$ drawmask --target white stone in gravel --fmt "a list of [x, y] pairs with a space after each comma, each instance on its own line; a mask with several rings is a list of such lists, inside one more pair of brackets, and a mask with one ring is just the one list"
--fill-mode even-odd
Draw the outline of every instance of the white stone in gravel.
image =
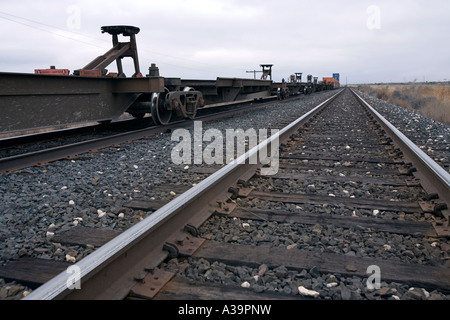
[[124, 219], [124, 213], [123, 212], [118, 214], [118, 218], [122, 219], [123, 217]]
[[170, 191], [170, 195], [174, 196], [177, 194], [173, 191]]
[[105, 212], [100, 209], [97, 210], [98, 216], [98, 218], [101, 218], [106, 215], [106, 212]]
[[187, 170], [189, 169], [189, 166], [187, 165], [182, 169]]
[[379, 214], [379, 210], [375, 210], [377, 209], [373, 210], [372, 214], [375, 216], [377, 216]]
[[74, 220], [73, 223], [74, 226], [77, 226], [79, 222], [78, 220]]
[[63, 251], [62, 252], [61, 248], [59, 248], [52, 254], [55, 256], [64, 256]]
[[390, 296], [396, 300], [400, 300], [400, 297], [396, 295], [394, 295]]
[[301, 286], [298, 287], [299, 294], [300, 294], [304, 296], [308, 296], [316, 298], [319, 297], [320, 293], [316, 291], [307, 289], [305, 287]]
[[385, 251], [389, 251], [391, 248], [391, 246], [387, 244], [386, 244], [383, 246]]
[[69, 206], [73, 207], [75, 204], [76, 203], [72, 200], [69, 201]]
[[242, 283], [241, 286], [241, 287], [245, 288], [249, 288], [250, 287], [250, 283], [246, 281]]
[[51, 239], [55, 234], [54, 232], [47, 231], [46, 234], [47, 239]]
[[51, 229], [56, 227], [54, 223], [51, 223], [48, 227], [48, 229]]
[[288, 250], [290, 250], [297, 247], [297, 245], [298, 244], [294, 243], [289, 245], [285, 248]]
[[423, 292], [426, 298], [429, 298], [430, 296], [430, 294], [426, 289], [422, 288], [421, 289]]
[[432, 248], [433, 247], [436, 247], [438, 244], [438, 242], [435, 242], [431, 243]]
[[245, 228], [251, 227], [250, 226], [250, 224], [248, 223], [242, 223], [242, 227]]
[[134, 169], [138, 169], [138, 166], [137, 165], [133, 165]]
[[76, 262], [76, 258], [68, 254], [67, 253], [65, 257], [67, 262]]
[[328, 195], [328, 196], [333, 197], [335, 197], [335, 195], [331, 193], [329, 194]]
[[69, 187], [66, 186], [64, 186], [60, 188], [62, 189], [60, 190], [65, 190]]
[[339, 284], [336, 282], [330, 282], [332, 283], [328, 283], [327, 286], [326, 284], [327, 288], [331, 288], [336, 286]]

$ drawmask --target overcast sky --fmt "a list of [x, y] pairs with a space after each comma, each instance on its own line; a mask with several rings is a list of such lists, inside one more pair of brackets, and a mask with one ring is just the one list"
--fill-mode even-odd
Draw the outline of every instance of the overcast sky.
[[[253, 74], [245, 71], [260, 70], [260, 64], [273, 64], [273, 80], [279, 81], [298, 71], [322, 78], [340, 72], [342, 84], [377, 82], [440, 81], [450, 78], [450, 1], [442, 0], [390, 1], [323, 0], [319, 1], [287, 0], [125, 0], [69, 0], [28, 1], [24, 0], [0, 0], [0, 72], [34, 72], [34, 68], [47, 68], [51, 65], [72, 70], [81, 68], [111, 47], [111, 36], [100, 32], [101, 25], [132, 25], [140, 28], [137, 41], [141, 71], [145, 76], [151, 63], [156, 63], [162, 76], [189, 79], [214, 79], [218, 77], [234, 77], [253, 78]], [[124, 59], [126, 73], [130, 77], [133, 72], [131, 59]], [[107, 70], [115, 71], [114, 63]]]

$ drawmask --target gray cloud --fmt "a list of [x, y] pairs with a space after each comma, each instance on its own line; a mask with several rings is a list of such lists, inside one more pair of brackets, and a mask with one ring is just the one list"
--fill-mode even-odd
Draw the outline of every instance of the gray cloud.
[[[329, 76], [335, 72], [341, 73], [341, 82], [356, 83], [386, 81], [437, 80], [450, 79], [448, 35], [450, 31], [448, 16], [450, 4], [445, 0], [389, 1], [314, 1], [282, 0], [277, 1], [257, 0], [229, 0], [101, 1], [16, 1], [2, 0], [0, 16], [2, 51], [0, 55], [0, 71], [17, 72], [33, 72], [35, 68], [45, 68], [51, 65], [72, 70], [82, 67], [112, 46], [109, 35], [100, 33], [100, 26], [122, 24], [139, 26], [141, 30], [137, 37], [141, 67], [144, 74], [151, 62], [158, 65], [163, 76], [190, 78], [212, 79], [218, 76], [231, 77], [253, 77], [246, 70], [258, 70], [261, 63], [274, 63], [274, 80], [279, 81], [297, 71], [320, 77]], [[131, 68], [131, 63], [126, 61], [126, 67]], [[380, 24], [373, 29], [374, 21]]]

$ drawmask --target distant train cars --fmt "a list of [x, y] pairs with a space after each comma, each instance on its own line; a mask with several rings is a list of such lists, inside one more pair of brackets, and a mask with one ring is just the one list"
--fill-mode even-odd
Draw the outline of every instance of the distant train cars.
[[329, 89], [334, 89], [339, 88], [340, 84], [339, 85], [339, 80], [338, 80], [334, 77], [323, 77], [323, 85]]

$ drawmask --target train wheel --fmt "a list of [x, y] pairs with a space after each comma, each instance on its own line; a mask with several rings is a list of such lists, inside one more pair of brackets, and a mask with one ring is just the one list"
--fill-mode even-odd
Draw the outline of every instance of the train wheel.
[[155, 123], [156, 124], [161, 125], [165, 125], [169, 123], [172, 115], [172, 110], [168, 109], [166, 103], [166, 98], [167, 92], [163, 92], [165, 93], [153, 93], [151, 101], [151, 110], [152, 118]]

